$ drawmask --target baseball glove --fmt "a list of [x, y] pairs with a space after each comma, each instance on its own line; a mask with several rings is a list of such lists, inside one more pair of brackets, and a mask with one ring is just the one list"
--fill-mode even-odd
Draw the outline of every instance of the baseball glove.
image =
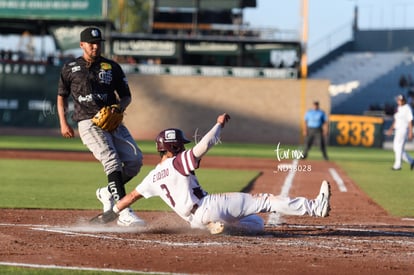
[[102, 107], [100, 111], [92, 118], [92, 122], [97, 126], [101, 128], [106, 131], [111, 132], [115, 130], [122, 122], [124, 114], [119, 105], [110, 105], [112, 106], [108, 106]]
[[105, 224], [113, 221], [118, 218], [118, 214], [116, 214], [112, 209], [93, 217], [90, 221], [90, 223], [95, 224]]

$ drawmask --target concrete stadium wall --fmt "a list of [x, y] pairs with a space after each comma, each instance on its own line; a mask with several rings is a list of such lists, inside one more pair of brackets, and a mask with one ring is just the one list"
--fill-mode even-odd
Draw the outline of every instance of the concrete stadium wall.
[[153, 139], [162, 129], [172, 127], [181, 128], [192, 141], [195, 135], [203, 135], [215, 123], [217, 115], [223, 112], [231, 114], [231, 120], [223, 132], [222, 137], [223, 141], [238, 142], [252, 142], [278, 144], [298, 144], [302, 142], [301, 131], [302, 118], [305, 111], [311, 107], [314, 100], [319, 100], [321, 106], [329, 115], [330, 109], [330, 97], [328, 91], [329, 82], [325, 80], [294, 80], [290, 79], [282, 80], [254, 78], [213, 77], [191, 76], [175, 76], [165, 75], [159, 76], [131, 74], [127, 76], [133, 96], [133, 100], [126, 113], [125, 123], [135, 138], [144, 140]]

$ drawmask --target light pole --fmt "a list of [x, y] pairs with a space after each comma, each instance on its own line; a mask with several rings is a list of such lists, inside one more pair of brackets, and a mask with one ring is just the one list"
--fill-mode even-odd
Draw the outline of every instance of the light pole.
[[301, 65], [301, 77], [306, 79], [307, 75], [307, 50], [308, 30], [308, 0], [302, 0], [301, 19], [302, 17], [302, 44]]
[[299, 125], [300, 132], [299, 137], [300, 135], [300, 143], [303, 143], [304, 139], [303, 134], [302, 136], [303, 131], [303, 127], [302, 120], [304, 116], [306, 109], [306, 103], [307, 81], [307, 51], [308, 29], [308, 0], [302, 0], [301, 10], [302, 26], [302, 49], [300, 66], [301, 88], [301, 95], [300, 97], [301, 101], [300, 116], [299, 120], [300, 126]]

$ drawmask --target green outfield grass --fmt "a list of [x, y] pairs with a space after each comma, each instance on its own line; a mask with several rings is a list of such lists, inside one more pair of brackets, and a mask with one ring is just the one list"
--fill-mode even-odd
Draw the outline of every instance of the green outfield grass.
[[[0, 136], [0, 149], [24, 149], [47, 150], [60, 150], [83, 151], [88, 151], [79, 138], [67, 139], [59, 137], [34, 137], [12, 136]], [[213, 150], [209, 152], [209, 155], [232, 156], [257, 157], [274, 158], [275, 154], [274, 153], [277, 144], [273, 145], [254, 144], [232, 143], [223, 143], [223, 146], [216, 146]], [[138, 144], [143, 153], [150, 154], [156, 153], [155, 142], [153, 141], [137, 141]], [[190, 143], [188, 147], [195, 145]]]
[[[105, 186], [107, 181], [100, 164], [96, 162], [76, 162], [41, 160], [26, 160], [0, 159], [0, 166], [2, 171], [8, 171], [2, 174], [2, 183], [0, 197], [0, 208], [42, 208], [65, 209], [100, 209], [101, 205], [98, 200], [94, 199], [95, 190], [99, 187]], [[214, 169], [200, 169], [197, 174], [206, 191], [213, 193], [240, 190], [244, 188], [258, 173], [250, 171], [246, 171]], [[157, 197], [145, 200], [141, 200], [136, 203], [133, 208], [141, 210], [168, 210], [167, 206]], [[153, 167], [144, 166], [138, 176], [125, 186], [127, 191], [131, 191]]]
[[[2, 183], [0, 199], [0, 207], [57, 208], [95, 209], [100, 207], [98, 201], [90, 199], [96, 188], [105, 185], [106, 180], [99, 162], [87, 162], [0, 160], [0, 168], [2, 172]], [[404, 217], [414, 217], [414, 204], [412, 203], [414, 195], [414, 171], [410, 171], [409, 166], [404, 163], [403, 170], [396, 172], [391, 170], [393, 159], [392, 151], [375, 148], [337, 147], [328, 147], [329, 158], [343, 168], [346, 172], [358, 185], [365, 192], [392, 215]], [[202, 169], [198, 170], [200, 181], [208, 192], [220, 192], [240, 190], [258, 174], [258, 173], [242, 171], [229, 171], [218, 169]], [[87, 151], [78, 138], [69, 140], [57, 137], [26, 137], [0, 136], [0, 148], [67, 150]], [[212, 155], [273, 158], [277, 162], [275, 151], [277, 144], [258, 145], [254, 144], [224, 143], [213, 148], [208, 155]], [[165, 206], [156, 199], [141, 200], [136, 203], [136, 208], [146, 210], [166, 210]], [[138, 141], [143, 153], [155, 153], [155, 145], [153, 141]], [[127, 190], [133, 189], [151, 167], [144, 166], [142, 171], [137, 178], [127, 185]], [[315, 147], [310, 152], [309, 159], [322, 160], [319, 148]], [[283, 145], [283, 149], [298, 149], [294, 146], [287, 146]]]

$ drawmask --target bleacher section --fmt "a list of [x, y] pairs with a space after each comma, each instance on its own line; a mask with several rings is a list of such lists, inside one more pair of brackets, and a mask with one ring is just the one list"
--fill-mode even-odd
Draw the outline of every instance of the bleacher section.
[[330, 89], [331, 99], [331, 113], [336, 114], [362, 114], [369, 109], [373, 105], [378, 105], [382, 106], [391, 100], [397, 94], [403, 92], [398, 85], [399, 79], [401, 75], [405, 75], [409, 72], [414, 72], [413, 67], [413, 54], [406, 52], [353, 52], [344, 54], [321, 69], [308, 77], [315, 79], [329, 79], [331, 83]]

